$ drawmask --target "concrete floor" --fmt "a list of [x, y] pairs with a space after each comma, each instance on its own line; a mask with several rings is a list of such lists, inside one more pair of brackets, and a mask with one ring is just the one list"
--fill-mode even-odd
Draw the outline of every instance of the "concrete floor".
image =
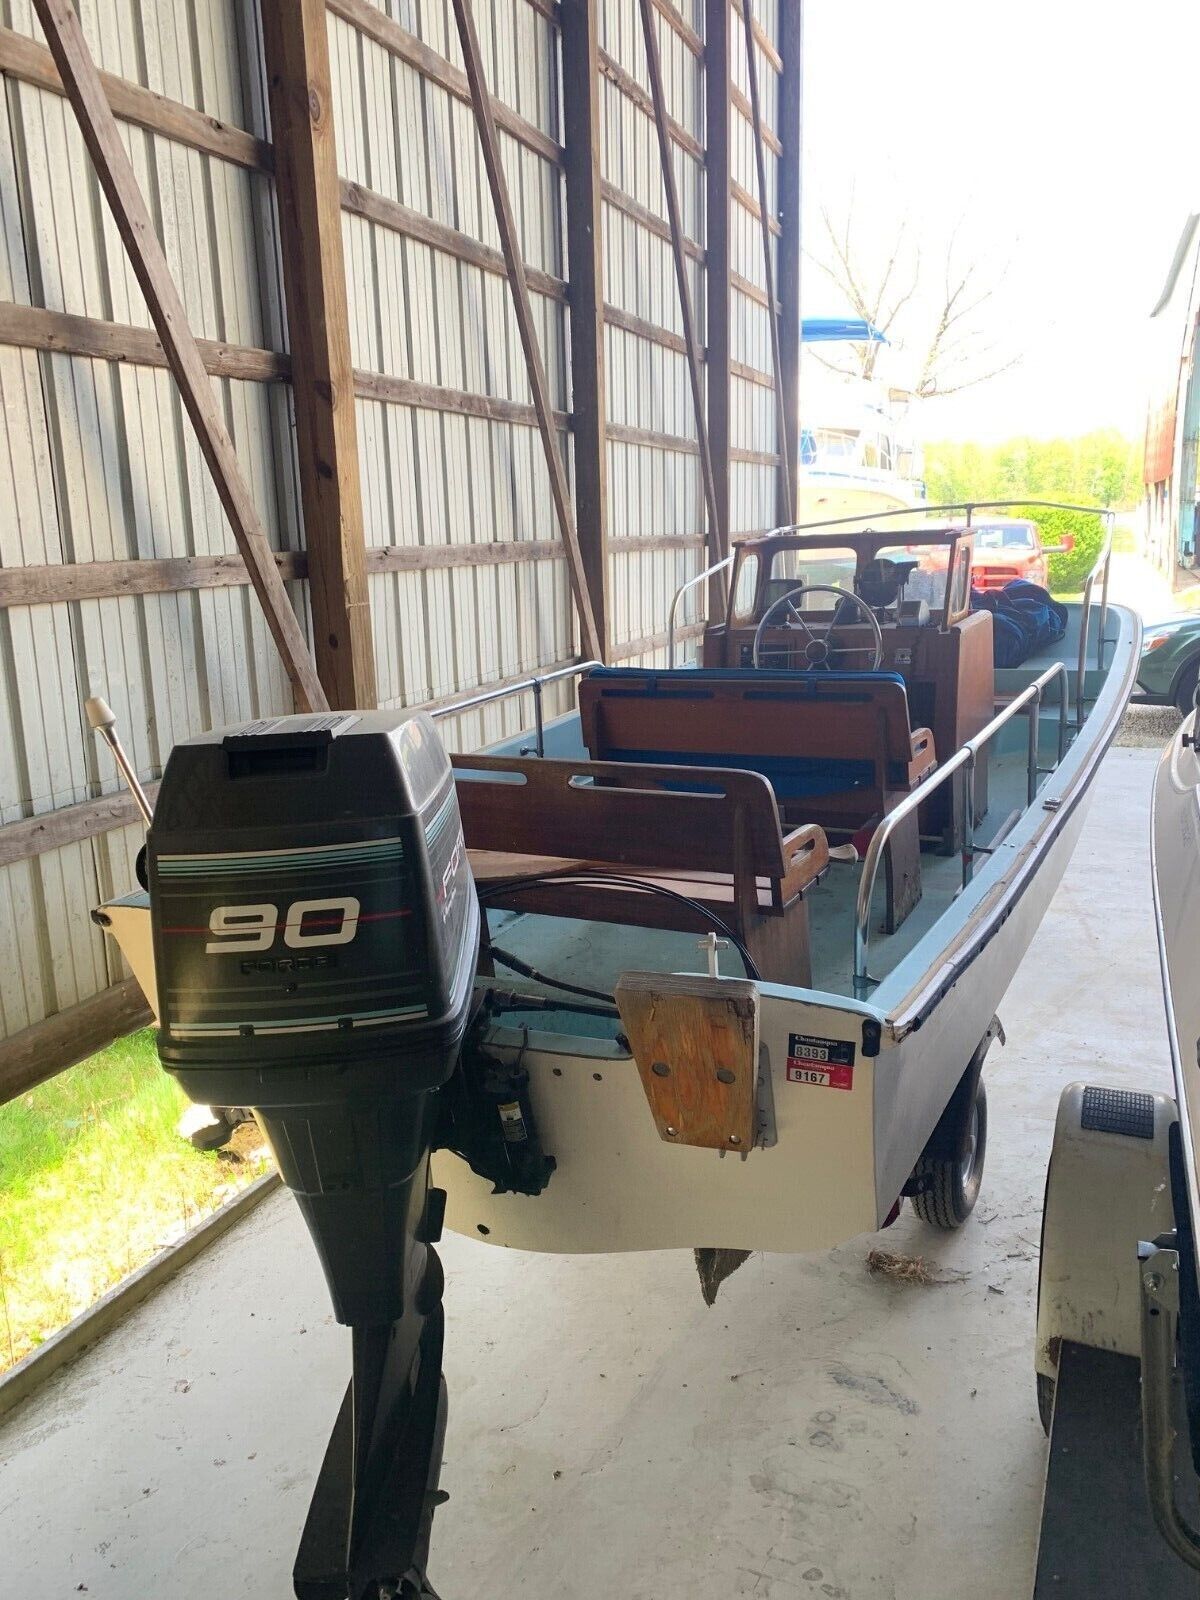
[[[982, 1201], [961, 1235], [933, 1235], [908, 1212], [880, 1243], [929, 1257], [942, 1282], [903, 1288], [868, 1276], [866, 1237], [817, 1258], [753, 1257], [706, 1310], [687, 1254], [562, 1259], [521, 1256], [450, 1236], [446, 1241], [450, 1422], [444, 1483], [452, 1498], [435, 1523], [433, 1579], [446, 1600], [674, 1600], [754, 1596], [761, 1600], [1025, 1600], [1030, 1588], [1045, 1450], [1034, 1402], [1032, 1350], [1041, 1195], [1059, 1087], [1077, 1076], [1115, 1085], [1169, 1087], [1148, 872], [1148, 801], [1155, 751], [1117, 748], [1104, 765], [1082, 845], [1002, 1011], [1010, 1042], [989, 1059], [991, 1145]], [[289, 1196], [279, 1195], [0, 1429], [0, 1594], [54, 1600], [85, 1592], [91, 1600], [285, 1600], [299, 1527], [348, 1368], [347, 1336], [331, 1322], [316, 1262]]]

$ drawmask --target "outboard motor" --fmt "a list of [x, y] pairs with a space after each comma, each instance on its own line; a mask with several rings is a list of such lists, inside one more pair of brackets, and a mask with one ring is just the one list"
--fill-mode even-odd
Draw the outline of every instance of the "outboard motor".
[[299, 1600], [358, 1600], [431, 1595], [425, 1572], [444, 1436], [442, 1270], [435, 1250], [446, 1196], [429, 1184], [429, 1157], [469, 1017], [479, 939], [479, 912], [466, 854], [450, 762], [427, 716], [377, 712], [283, 717], [201, 736], [174, 748], [165, 770], [148, 838], [147, 864], [158, 988], [161, 1060], [192, 1099], [206, 1104], [252, 1106], [316, 1243], [338, 1319], [353, 1329], [353, 1373], [318, 1480], [293, 1574]]

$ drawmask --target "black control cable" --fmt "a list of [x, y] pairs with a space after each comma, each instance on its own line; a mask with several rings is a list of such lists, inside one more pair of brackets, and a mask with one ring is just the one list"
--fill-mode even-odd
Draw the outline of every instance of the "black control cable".
[[605, 1002], [615, 1006], [615, 996], [609, 993], [557, 979], [542, 972], [493, 943], [489, 943], [488, 949], [493, 960], [527, 978], [553, 987], [567, 993]]
[[[500, 990], [489, 988], [486, 992], [485, 1007], [493, 1016], [511, 1012], [537, 1012], [554, 1011], [619, 1020], [619, 1011], [614, 1003], [592, 1004], [518, 990]], [[540, 981], [551, 981], [540, 975]]]
[[[490, 892], [508, 894], [551, 885], [583, 886], [606, 883], [644, 893], [661, 895], [691, 910], [700, 918], [712, 924], [714, 930], [724, 934], [739, 953], [748, 979], [761, 982], [761, 975], [746, 945], [726, 922], [697, 901], [663, 885], [614, 874], [596, 872], [555, 875], [537, 875], [477, 885], [480, 899], [486, 903]], [[596, 997], [596, 992], [561, 984], [567, 989]]]

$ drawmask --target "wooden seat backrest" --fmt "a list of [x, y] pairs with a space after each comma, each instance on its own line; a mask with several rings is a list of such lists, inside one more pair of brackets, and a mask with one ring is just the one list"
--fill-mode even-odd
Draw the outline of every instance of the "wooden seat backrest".
[[640, 868], [747, 874], [781, 881], [787, 874], [778, 808], [771, 787], [761, 775], [742, 771], [620, 764], [592, 761], [452, 754], [466, 847], [514, 854], [569, 857]]
[[739, 757], [792, 758], [869, 761], [906, 770], [912, 756], [908, 703], [904, 684], [887, 675], [809, 673], [783, 677], [752, 670], [715, 674], [689, 669], [662, 673], [594, 674], [579, 684], [580, 713], [585, 744], [597, 759], [618, 759], [628, 751], [683, 760], [691, 753], [725, 757], [734, 765]]

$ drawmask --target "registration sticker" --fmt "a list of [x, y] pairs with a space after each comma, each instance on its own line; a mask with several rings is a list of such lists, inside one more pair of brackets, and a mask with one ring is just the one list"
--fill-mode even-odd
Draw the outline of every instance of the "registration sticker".
[[846, 1090], [852, 1090], [855, 1055], [855, 1045], [848, 1041], [791, 1033], [789, 1037], [786, 1076], [789, 1082]]

